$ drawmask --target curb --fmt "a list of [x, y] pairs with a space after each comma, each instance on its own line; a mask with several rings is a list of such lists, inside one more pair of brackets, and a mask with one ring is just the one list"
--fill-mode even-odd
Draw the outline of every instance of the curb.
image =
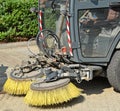
[[[18, 47], [27, 47], [28, 43], [28, 41], [24, 41], [26, 42], [18, 42], [10, 43], [6, 43], [0, 44], [0, 49], [15, 48]], [[30, 44], [31, 45], [35, 45], [37, 43], [35, 41], [31, 41]]]

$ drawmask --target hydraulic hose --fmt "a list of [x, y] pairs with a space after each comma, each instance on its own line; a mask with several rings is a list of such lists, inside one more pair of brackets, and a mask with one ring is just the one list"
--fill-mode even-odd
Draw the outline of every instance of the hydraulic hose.
[[57, 48], [60, 49], [60, 41], [57, 35], [52, 31], [47, 29], [43, 29], [42, 31], [38, 32], [38, 34], [36, 38], [36, 42], [38, 46], [38, 47], [40, 50], [41, 51], [45, 54], [43, 55], [46, 55], [48, 57], [53, 57], [51, 56], [53, 55], [48, 52], [51, 50], [54, 52], [54, 49], [50, 49], [49, 48], [48, 46], [50, 45], [46, 42], [46, 39], [50, 36], [54, 38], [55, 42], [54, 43], [56, 42], [57, 44]]

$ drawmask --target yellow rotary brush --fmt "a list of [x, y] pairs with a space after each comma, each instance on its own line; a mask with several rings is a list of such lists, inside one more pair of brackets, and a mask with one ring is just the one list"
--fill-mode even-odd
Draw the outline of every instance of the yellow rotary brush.
[[46, 106], [58, 104], [69, 101], [72, 99], [77, 97], [80, 96], [80, 89], [79, 89], [69, 81], [71, 80], [67, 78], [68, 79], [62, 79], [52, 82], [44, 83], [46, 82], [36, 82], [32, 83], [30, 89], [25, 97], [25, 103], [26, 103], [33, 106]]
[[3, 90], [9, 94], [16, 95], [25, 95], [28, 91], [30, 87], [30, 85], [32, 82], [32, 80], [40, 76], [40, 74], [39, 70], [35, 70], [28, 73], [24, 73], [20, 71], [16, 73], [16, 70], [14, 70], [10, 75], [10, 77], [9, 77], [4, 85]]
[[32, 81], [26, 80], [21, 80], [23, 81], [19, 80], [16, 80], [12, 78], [13, 79], [9, 78], [8, 79], [5, 84], [4, 87], [4, 91], [8, 93], [8, 94], [17, 95], [25, 95], [29, 89], [31, 82]]

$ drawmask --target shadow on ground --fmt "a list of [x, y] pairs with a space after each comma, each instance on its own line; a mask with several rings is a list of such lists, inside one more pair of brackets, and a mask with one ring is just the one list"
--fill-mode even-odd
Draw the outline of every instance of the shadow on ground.
[[2, 91], [3, 87], [4, 84], [7, 79], [7, 76], [6, 71], [8, 68], [8, 66], [4, 66], [3, 63], [0, 67], [0, 91]]
[[97, 77], [92, 80], [90, 81], [82, 81], [82, 83], [78, 84], [75, 83], [77, 87], [78, 87], [84, 90], [83, 91], [83, 92], [88, 95], [95, 94], [99, 94], [103, 92], [104, 90], [104, 89], [112, 87], [111, 86], [109, 83], [107, 78], [101, 77]]

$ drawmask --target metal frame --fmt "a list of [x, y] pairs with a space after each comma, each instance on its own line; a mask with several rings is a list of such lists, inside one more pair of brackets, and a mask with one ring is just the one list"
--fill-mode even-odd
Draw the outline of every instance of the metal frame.
[[[71, 37], [71, 41], [77, 44], [80, 44], [79, 36], [79, 32], [77, 31], [80, 31], [75, 29], [78, 29], [78, 24], [77, 26], [78, 22], [77, 20], [78, 16], [78, 10], [82, 9], [95, 8], [105, 8], [110, 7], [110, 3], [113, 2], [120, 2], [119, 0], [103, 0], [105, 1], [101, 0], [91, 0], [84, 2], [86, 1], [74, 0], [70, 0], [70, 15], [71, 13], [70, 21], [71, 27], [70, 25]], [[86, 58], [82, 56], [80, 48], [77, 48], [73, 50], [73, 55], [74, 55], [72, 59], [71, 57], [71, 60], [76, 62], [79, 63], [86, 63], [90, 64], [88, 63], [94, 64], [107, 65], [107, 64], [110, 60], [115, 48], [116, 48], [117, 45], [120, 40], [120, 33], [119, 33], [112, 44], [110, 49], [106, 57]]]

